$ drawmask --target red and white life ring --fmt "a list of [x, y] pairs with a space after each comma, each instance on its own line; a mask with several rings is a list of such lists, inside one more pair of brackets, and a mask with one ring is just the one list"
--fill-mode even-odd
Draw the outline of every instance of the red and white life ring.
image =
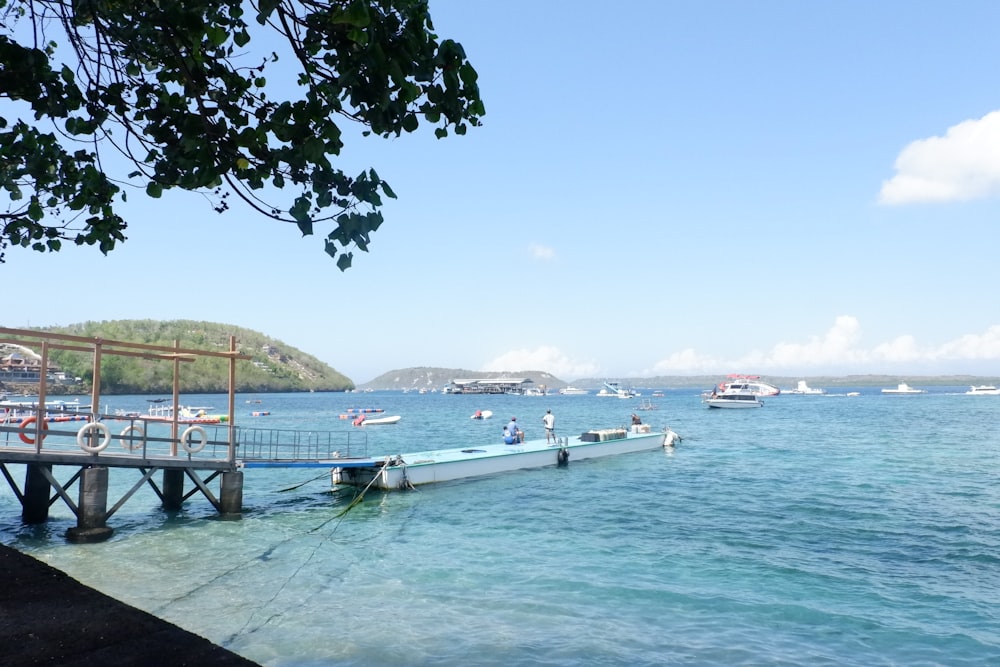
[[[20, 422], [20, 429], [19, 436], [20, 440], [26, 444], [32, 445], [36, 444], [36, 440], [28, 435], [27, 427], [37, 422], [37, 416], [29, 416]], [[48, 428], [48, 424], [44, 419], [41, 424], [41, 432], [39, 438], [43, 442]]]

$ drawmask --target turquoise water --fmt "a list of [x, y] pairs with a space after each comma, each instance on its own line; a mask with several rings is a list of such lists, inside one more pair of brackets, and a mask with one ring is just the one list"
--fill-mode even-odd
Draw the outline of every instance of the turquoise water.
[[[642, 418], [657, 427], [669, 425], [686, 439], [672, 451], [653, 451], [426, 487], [412, 492], [373, 493], [343, 517], [337, 516], [352, 498], [330, 492], [329, 478], [316, 470], [247, 470], [242, 520], [222, 520], [199, 494], [179, 513], [166, 513], [147, 486], [109, 520], [116, 534], [104, 544], [70, 545], [62, 535], [76, 520], [60, 501], [46, 526], [21, 526], [19, 505], [7, 485], [0, 487], [0, 540], [128, 603], [171, 621], [264, 665], [989, 665], [1000, 663], [1000, 474], [998, 470], [1000, 397], [964, 396], [965, 386], [914, 396], [885, 396], [866, 388], [860, 396], [778, 396], [758, 410], [708, 410], [693, 390], [668, 390]], [[546, 409], [551, 407], [562, 435], [625, 424], [638, 402], [590, 396], [484, 397], [373, 393], [258, 395], [261, 405], [238, 402], [238, 425], [350, 431], [337, 415], [350, 407], [379, 407], [403, 417], [400, 424], [367, 428], [370, 454], [492, 442], [512, 414], [536, 438]], [[145, 397], [110, 397], [106, 409], [145, 409]], [[139, 475], [112, 470], [112, 483], [127, 491]], [[194, 396], [184, 403], [226, 407], [221, 396]], [[477, 408], [494, 410], [492, 421], [468, 419]], [[270, 410], [268, 417], [250, 418], [250, 410]]]

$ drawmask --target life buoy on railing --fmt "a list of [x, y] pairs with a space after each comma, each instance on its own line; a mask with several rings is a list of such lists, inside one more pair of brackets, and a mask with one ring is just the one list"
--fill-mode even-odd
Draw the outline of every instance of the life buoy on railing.
[[[79, 447], [86, 452], [91, 453], [97, 453], [105, 449], [110, 442], [111, 436], [108, 428], [103, 422], [93, 422], [85, 425], [78, 431], [76, 439]], [[101, 441], [96, 445], [90, 446], [91, 432], [96, 432], [101, 434]]]
[[[28, 436], [27, 427], [37, 422], [37, 416], [30, 416], [21, 421], [19, 436], [20, 440], [26, 444], [33, 445], [37, 442], [35, 439]], [[44, 419], [41, 423], [41, 433], [39, 438], [42, 442], [46, 436], [45, 432], [48, 428], [48, 424]]]
[[[121, 431], [119, 441], [122, 447], [129, 451], [133, 451], [142, 447], [145, 435], [144, 430], [141, 426], [135, 425], [131, 425]], [[129, 437], [133, 432], [136, 436]]]
[[[205, 429], [200, 426], [194, 425], [187, 428], [182, 434], [180, 440], [182, 447], [189, 453], [196, 453], [201, 451], [205, 446], [207, 442], [207, 437]], [[194, 434], [199, 434], [199, 441], [196, 445], [188, 437]]]

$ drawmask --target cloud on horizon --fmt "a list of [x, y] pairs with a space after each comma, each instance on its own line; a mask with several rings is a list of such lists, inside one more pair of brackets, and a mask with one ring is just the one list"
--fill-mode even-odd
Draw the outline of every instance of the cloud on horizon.
[[898, 205], [916, 203], [965, 201], [1000, 194], [1000, 111], [993, 111], [979, 119], [967, 120], [949, 128], [943, 137], [935, 136], [914, 141], [903, 149], [894, 163], [896, 175], [883, 183], [879, 195], [879, 204]]
[[[936, 374], [947, 373], [1000, 373], [1000, 325], [993, 325], [981, 334], [967, 334], [938, 346], [922, 346], [912, 335], [902, 335], [868, 349], [858, 347], [861, 337], [861, 326], [856, 316], [837, 316], [830, 330], [803, 343], [779, 342], [767, 351], [751, 351], [739, 358], [727, 359], [701, 353], [691, 348], [672, 353], [636, 375], [640, 377], [663, 375], [710, 375], [740, 371], [783, 374], [837, 374], [918, 372], [922, 369]], [[543, 370], [565, 380], [603, 375], [605, 369], [591, 361], [582, 362], [570, 358], [554, 346], [542, 346], [532, 350], [512, 350], [485, 364], [480, 371], [515, 372], [523, 370]], [[993, 371], [981, 369], [981, 363], [997, 362]], [[969, 370], [957, 370], [957, 366], [969, 366]]]
[[480, 370], [490, 372], [515, 372], [525, 370], [538, 370], [545, 371], [559, 378], [571, 378], [584, 377], [596, 374], [599, 370], [598, 366], [590, 362], [582, 362], [570, 359], [557, 348], [553, 346], [542, 346], [532, 350], [512, 350], [486, 363]]

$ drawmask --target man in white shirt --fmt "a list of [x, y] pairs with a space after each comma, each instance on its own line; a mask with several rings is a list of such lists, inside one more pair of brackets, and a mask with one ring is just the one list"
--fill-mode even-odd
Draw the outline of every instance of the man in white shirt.
[[547, 443], [552, 442], [557, 442], [554, 431], [555, 416], [550, 412], [552, 411], [548, 409], [542, 420], [544, 425]]

